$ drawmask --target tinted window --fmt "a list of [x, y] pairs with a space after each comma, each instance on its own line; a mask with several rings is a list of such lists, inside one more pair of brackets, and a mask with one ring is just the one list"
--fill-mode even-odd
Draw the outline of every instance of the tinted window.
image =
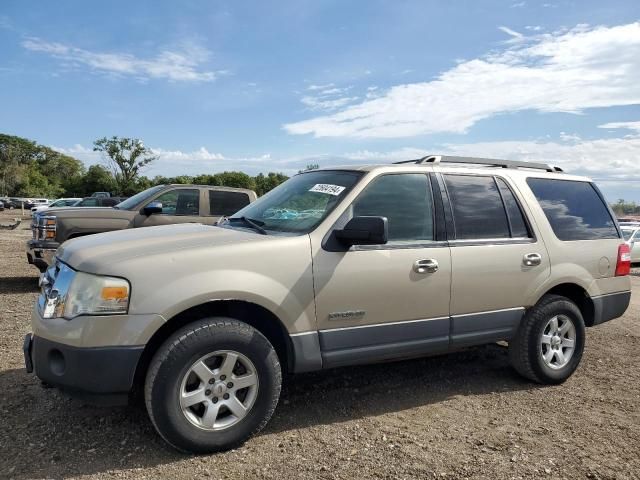
[[157, 197], [154, 201], [162, 203], [162, 214], [171, 215], [182, 215], [199, 216], [199, 190], [195, 189], [174, 189], [166, 192]]
[[622, 229], [623, 238], [628, 241], [631, 237], [633, 233], [633, 230]]
[[403, 241], [434, 240], [432, 196], [428, 177], [423, 174], [400, 174], [396, 175], [385, 175], [376, 179], [369, 185], [352, 205], [352, 216], [381, 216], [388, 218], [389, 241]]
[[85, 199], [80, 202], [79, 206], [87, 206], [85, 207], [97, 206], [97, 204], [98, 202], [96, 198], [87, 198], [89, 199]]
[[503, 202], [493, 177], [456, 175], [444, 175], [445, 180], [453, 211], [456, 235], [456, 239], [479, 239], [510, 238], [509, 226]]
[[512, 237], [529, 237], [530, 235], [522, 212], [515, 198], [513, 193], [504, 180], [500, 178], [496, 178], [504, 203], [507, 213], [510, 225]]
[[527, 182], [540, 204], [556, 236], [561, 240], [580, 240], [614, 238], [619, 238], [614, 222], [606, 206], [591, 183], [565, 180], [554, 180], [538, 178], [528, 178]]
[[161, 189], [166, 188], [162, 185], [158, 185], [138, 193], [129, 198], [118, 203], [118, 208], [126, 210], [137, 208], [139, 204], [150, 198], [157, 193]]
[[250, 203], [249, 197], [246, 193], [227, 191], [213, 190], [209, 190], [209, 200], [210, 214], [218, 216], [228, 216], [232, 215]]

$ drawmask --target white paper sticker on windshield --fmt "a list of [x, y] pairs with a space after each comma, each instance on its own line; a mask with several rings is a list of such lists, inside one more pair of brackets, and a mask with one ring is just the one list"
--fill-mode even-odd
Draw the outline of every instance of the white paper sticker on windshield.
[[337, 185], [329, 184], [317, 184], [308, 191], [314, 192], [323, 193], [336, 196], [340, 195], [344, 191], [345, 187]]

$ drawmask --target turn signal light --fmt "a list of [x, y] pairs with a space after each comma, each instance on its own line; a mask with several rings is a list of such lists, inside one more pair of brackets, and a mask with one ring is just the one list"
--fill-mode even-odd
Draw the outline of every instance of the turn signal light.
[[116, 300], [114, 301], [126, 300], [128, 297], [128, 289], [125, 287], [103, 287], [101, 294], [103, 300]]
[[629, 245], [624, 243], [620, 245], [619, 244], [617, 261], [615, 275], [618, 276], [625, 276], [630, 274], [631, 264], [631, 253]]

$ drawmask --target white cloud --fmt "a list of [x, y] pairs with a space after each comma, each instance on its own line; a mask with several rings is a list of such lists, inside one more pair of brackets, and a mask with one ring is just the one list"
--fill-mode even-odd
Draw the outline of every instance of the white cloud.
[[632, 122], [612, 122], [597, 126], [598, 128], [609, 129], [626, 129], [634, 131], [640, 133], [640, 121], [636, 121]]
[[483, 57], [464, 61], [428, 82], [397, 85], [379, 97], [348, 106], [334, 113], [284, 125], [284, 129], [290, 134], [312, 134], [318, 137], [340, 137], [383, 138], [408, 137], [441, 132], [464, 132], [480, 120], [501, 114], [526, 110], [579, 113], [585, 109], [592, 108], [640, 104], [640, 22], [612, 27], [591, 27], [580, 25], [568, 31], [523, 38], [516, 46], [488, 54]]
[[525, 6], [526, 4], [526, 2], [522, 1], [514, 3], [509, 7], [512, 8], [521, 8]]
[[[276, 157], [270, 154], [232, 157], [210, 151], [204, 147], [191, 151], [152, 147], [152, 151], [160, 157], [144, 174], [151, 175], [191, 175], [229, 170], [240, 170], [252, 174], [277, 170], [291, 175], [310, 163], [318, 163], [323, 167], [351, 164], [385, 163], [416, 158], [431, 154], [455, 155], [543, 162], [559, 166], [569, 173], [591, 176], [602, 183], [610, 185], [628, 185], [633, 182], [638, 191], [637, 197], [640, 201], [640, 171], [637, 167], [640, 163], [640, 122], [616, 122], [608, 125], [621, 125], [616, 127], [604, 126], [604, 128], [625, 128], [638, 129], [636, 133], [619, 138], [584, 139], [574, 134], [560, 133], [559, 139], [492, 141], [435, 145], [431, 148], [406, 147], [390, 151], [380, 151], [363, 150], [333, 155], [322, 154], [287, 157]], [[51, 147], [56, 150], [73, 156], [90, 164], [101, 163], [101, 154], [81, 145], [75, 145], [69, 148]]]
[[301, 97], [300, 101], [311, 110], [315, 110], [332, 111], [345, 106], [358, 100], [357, 96], [350, 97], [344, 96], [353, 86], [337, 87], [334, 83], [322, 85], [310, 85], [307, 89], [310, 93]]
[[344, 97], [333, 99], [324, 99], [316, 97], [310, 96], [305, 96], [301, 98], [301, 102], [308, 107], [313, 110], [334, 110], [338, 108], [342, 107], [358, 99], [358, 97]]
[[334, 83], [331, 83], [327, 84], [313, 84], [308, 87], [308, 90], [314, 91], [317, 90], [321, 90], [329, 88], [334, 87]]
[[26, 50], [47, 54], [73, 67], [87, 67], [96, 72], [118, 76], [131, 76], [143, 81], [151, 79], [165, 79], [175, 82], [208, 82], [214, 80], [225, 71], [206, 71], [199, 68], [211, 56], [209, 51], [195, 44], [185, 43], [179, 49], [162, 51], [154, 57], [149, 59], [139, 58], [129, 53], [108, 53], [94, 52], [65, 44], [46, 41], [35, 37], [24, 39], [22, 45]]
[[505, 26], [499, 26], [498, 29], [514, 38], [519, 40], [524, 38], [524, 35]]

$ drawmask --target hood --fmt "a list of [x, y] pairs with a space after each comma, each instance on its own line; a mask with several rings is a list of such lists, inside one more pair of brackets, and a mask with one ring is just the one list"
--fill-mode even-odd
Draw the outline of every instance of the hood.
[[56, 256], [62, 261], [75, 269], [91, 273], [105, 273], [113, 270], [114, 266], [139, 257], [149, 257], [150, 261], [171, 257], [172, 261], [176, 261], [182, 251], [192, 252], [197, 249], [218, 246], [228, 246], [250, 242], [266, 241], [275, 237], [261, 235], [246, 231], [190, 223], [122, 230], [81, 237], [67, 241], [58, 249]]
[[127, 210], [121, 210], [110, 207], [56, 207], [54, 208], [47, 208], [46, 210], [37, 212], [49, 215], [54, 215], [58, 218], [62, 219], [69, 218], [116, 218], [118, 217], [127, 218], [131, 217], [131, 212]]

